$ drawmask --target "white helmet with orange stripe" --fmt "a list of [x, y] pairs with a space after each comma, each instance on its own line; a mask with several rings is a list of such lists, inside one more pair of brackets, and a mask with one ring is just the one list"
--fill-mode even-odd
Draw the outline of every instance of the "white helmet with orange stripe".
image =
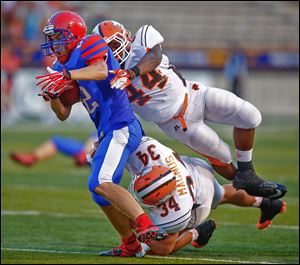
[[131, 49], [131, 34], [123, 25], [118, 22], [111, 20], [107, 20], [98, 24], [94, 27], [93, 32], [95, 34], [100, 34], [105, 41], [113, 52], [113, 54], [115, 57], [119, 62], [121, 64], [126, 61], [130, 53]]
[[130, 183], [129, 190], [140, 204], [147, 208], [151, 207], [155, 207], [164, 202], [168, 200], [172, 195], [176, 188], [176, 178], [173, 172], [169, 168], [162, 166], [155, 166], [148, 172], [143, 172], [142, 175], [136, 175], [132, 182]]

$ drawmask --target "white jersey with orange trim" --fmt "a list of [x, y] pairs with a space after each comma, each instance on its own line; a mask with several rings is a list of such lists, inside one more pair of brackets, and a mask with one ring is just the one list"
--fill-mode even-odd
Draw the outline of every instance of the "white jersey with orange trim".
[[[219, 124], [225, 124], [244, 129], [256, 128], [261, 123], [261, 115], [258, 109], [250, 103], [238, 97], [230, 91], [209, 86], [199, 82], [187, 81], [185, 87], [182, 81], [169, 66], [169, 59], [164, 54], [161, 63], [154, 71], [135, 78], [127, 89], [128, 98], [134, 111], [142, 118], [146, 120], [155, 122], [167, 135], [179, 141], [198, 153], [207, 157], [211, 164], [218, 166], [225, 166], [232, 162], [232, 155], [229, 145], [222, 140], [217, 133], [206, 124], [207, 121]], [[132, 49], [130, 54], [125, 63], [125, 68], [129, 69], [136, 65], [148, 51], [156, 45], [161, 44], [164, 40], [160, 33], [150, 25], [144, 25], [137, 31], [132, 42]]]
[[[159, 226], [169, 233], [173, 233], [181, 231], [187, 227], [192, 227], [198, 224], [206, 218], [209, 214], [214, 195], [214, 178], [211, 172], [209, 178], [206, 177], [206, 172], [209, 167], [205, 162], [199, 159], [194, 159], [186, 157], [179, 157], [173, 150], [167, 147], [150, 137], [143, 137], [139, 146], [135, 152], [131, 154], [127, 162], [126, 167], [132, 177], [145, 171], [150, 170], [153, 166], [160, 165], [168, 167], [173, 172], [176, 177], [176, 189], [170, 199], [156, 208], [150, 208], [149, 215], [155, 224]], [[195, 212], [193, 208], [195, 205], [199, 206], [205, 205], [205, 212], [195, 219]], [[200, 167], [203, 167], [204, 175], [202, 176]], [[183, 158], [186, 162], [180, 159]], [[189, 162], [192, 164], [187, 165]]]
[[[183, 102], [185, 93], [187, 92], [187, 88], [183, 84], [182, 80], [178, 77], [170, 67], [168, 57], [163, 54], [161, 64], [153, 71], [144, 75], [135, 78], [127, 89], [128, 97], [134, 111], [145, 120], [152, 121], [157, 123], [166, 121], [172, 118], [178, 111]], [[138, 30], [133, 38], [131, 52], [125, 63], [125, 69], [129, 69], [136, 65], [146, 53], [156, 45], [161, 44], [164, 40], [160, 33], [150, 25], [144, 25]]]

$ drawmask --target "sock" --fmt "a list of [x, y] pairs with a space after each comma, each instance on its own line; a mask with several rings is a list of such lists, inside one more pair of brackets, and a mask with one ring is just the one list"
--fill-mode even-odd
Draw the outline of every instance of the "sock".
[[196, 229], [192, 229], [189, 231], [192, 235], [192, 241], [196, 240], [197, 239], [199, 235], [197, 230]]
[[34, 153], [30, 153], [30, 154], [32, 157], [34, 161], [38, 161], [38, 158], [36, 154]]
[[236, 155], [237, 161], [242, 162], [247, 162], [252, 161], [252, 156], [253, 148], [249, 150], [245, 151], [240, 150], [236, 148]]
[[150, 246], [144, 243], [141, 243], [142, 248], [145, 252], [149, 252], [151, 250]]
[[142, 229], [147, 228], [151, 226], [154, 226], [153, 222], [150, 219], [145, 213], [144, 213], [140, 215], [136, 218], [135, 223], [136, 227]]
[[262, 201], [259, 207], [259, 208], [264, 209], [266, 209], [270, 207], [272, 202], [271, 201], [270, 199], [266, 198], [262, 198]]
[[135, 234], [132, 233], [132, 235], [125, 237], [121, 237], [122, 244], [126, 245], [126, 248], [129, 250], [133, 250], [133, 251], [139, 248], [140, 246], [140, 244], [137, 239]]
[[253, 149], [252, 149], [246, 151], [242, 151], [238, 149], [236, 149], [236, 155], [238, 170], [242, 171], [251, 170], [255, 171], [254, 170], [252, 163], [252, 153]]
[[38, 156], [34, 153], [29, 153], [27, 154], [28, 158], [32, 161], [32, 164], [34, 164], [38, 162], [39, 160]]
[[122, 236], [121, 239], [122, 243], [126, 244], [130, 244], [132, 243], [137, 239], [135, 234], [132, 233], [130, 236]]
[[255, 197], [255, 202], [253, 203], [253, 207], [260, 207], [261, 203], [262, 203], [263, 197]]

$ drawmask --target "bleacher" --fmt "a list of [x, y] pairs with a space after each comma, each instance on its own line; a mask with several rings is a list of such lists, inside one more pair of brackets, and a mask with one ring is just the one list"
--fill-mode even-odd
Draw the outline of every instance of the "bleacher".
[[104, 14], [109, 18], [119, 21], [134, 33], [141, 25], [150, 24], [159, 30], [166, 38], [165, 45], [171, 48], [200, 48], [228, 48], [229, 41], [236, 41], [242, 44], [244, 48], [293, 49], [297, 49], [299, 40], [299, 6], [298, 1], [200, 1], [136, 1], [115, 1], [107, 2], [84, 2], [85, 7], [91, 12], [95, 14]]

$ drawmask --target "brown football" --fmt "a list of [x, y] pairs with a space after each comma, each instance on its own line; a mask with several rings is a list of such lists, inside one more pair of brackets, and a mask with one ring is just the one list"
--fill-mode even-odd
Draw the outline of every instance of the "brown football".
[[70, 106], [80, 101], [80, 90], [78, 85], [76, 81], [75, 81], [70, 85], [69, 84], [68, 89], [63, 92], [59, 97], [60, 101], [62, 102], [64, 106]]

